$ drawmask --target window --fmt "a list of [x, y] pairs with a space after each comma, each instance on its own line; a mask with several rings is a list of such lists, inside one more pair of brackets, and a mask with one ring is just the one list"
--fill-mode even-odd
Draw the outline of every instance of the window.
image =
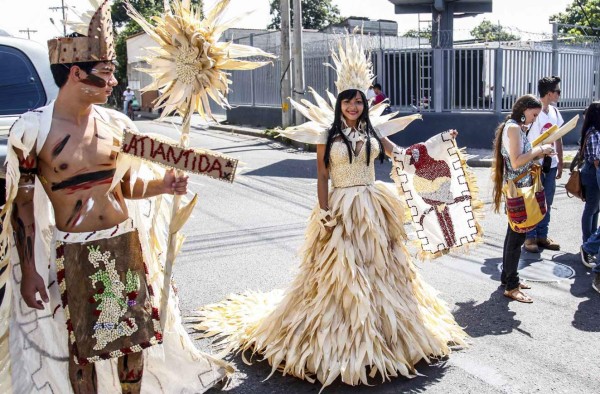
[[46, 101], [46, 95], [40, 78], [29, 58], [21, 51], [12, 47], [0, 45], [0, 115], [10, 115], [21, 114], [29, 110], [45, 105]]

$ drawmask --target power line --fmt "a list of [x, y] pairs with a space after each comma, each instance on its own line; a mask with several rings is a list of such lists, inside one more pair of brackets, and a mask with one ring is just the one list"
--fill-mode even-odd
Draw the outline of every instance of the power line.
[[22, 33], [27, 33], [28, 39], [29, 41], [30, 37], [30, 33], [35, 33], [38, 31], [36, 30], [32, 30], [28, 28], [27, 29], [21, 30], [18, 31]]

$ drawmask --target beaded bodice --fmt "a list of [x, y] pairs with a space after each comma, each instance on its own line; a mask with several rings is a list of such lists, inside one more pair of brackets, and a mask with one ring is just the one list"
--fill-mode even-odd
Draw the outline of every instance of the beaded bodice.
[[343, 141], [334, 141], [331, 147], [329, 175], [332, 182], [332, 186], [338, 188], [373, 184], [375, 180], [374, 160], [380, 155], [380, 149], [379, 144], [375, 138], [371, 137], [371, 149], [370, 162], [367, 167], [366, 154], [367, 143], [363, 143], [358, 155], [353, 157], [352, 163], [350, 163], [347, 147]]

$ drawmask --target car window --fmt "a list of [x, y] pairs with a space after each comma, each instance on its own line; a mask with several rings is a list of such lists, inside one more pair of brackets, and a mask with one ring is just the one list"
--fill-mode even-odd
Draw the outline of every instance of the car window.
[[0, 44], [0, 115], [9, 115], [20, 114], [32, 109], [45, 105], [46, 101], [46, 95], [40, 78], [29, 58], [21, 51], [17, 49]]

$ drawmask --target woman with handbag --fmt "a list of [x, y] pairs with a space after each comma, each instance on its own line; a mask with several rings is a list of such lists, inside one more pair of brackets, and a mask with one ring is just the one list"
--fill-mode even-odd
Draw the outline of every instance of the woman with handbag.
[[[540, 100], [532, 95], [526, 95], [518, 98], [512, 107], [512, 111], [505, 122], [501, 123], [497, 129], [494, 144], [493, 185], [493, 192], [495, 212], [499, 212], [504, 186], [508, 180], [512, 180], [517, 188], [532, 186], [534, 179], [530, 173], [536, 160], [546, 155], [551, 155], [555, 154], [551, 145], [546, 144], [532, 148], [526, 136], [527, 131], [540, 112], [542, 107]], [[533, 302], [532, 298], [525, 294], [522, 290], [531, 288], [528, 284], [519, 282], [518, 265], [522, 245], [524, 244], [526, 236], [525, 230], [514, 231], [509, 223], [504, 243], [501, 282], [505, 287], [504, 296], [520, 302], [529, 303]]]
[[[584, 190], [585, 206], [583, 212], [581, 221], [582, 229], [582, 238], [584, 243], [592, 234], [595, 233], [598, 227], [598, 217], [600, 210], [600, 170], [598, 170], [600, 157], [600, 102], [594, 102], [586, 109], [583, 123], [580, 143], [581, 149], [580, 157], [583, 164], [580, 171], [580, 180]], [[586, 266], [591, 267], [587, 263]]]

